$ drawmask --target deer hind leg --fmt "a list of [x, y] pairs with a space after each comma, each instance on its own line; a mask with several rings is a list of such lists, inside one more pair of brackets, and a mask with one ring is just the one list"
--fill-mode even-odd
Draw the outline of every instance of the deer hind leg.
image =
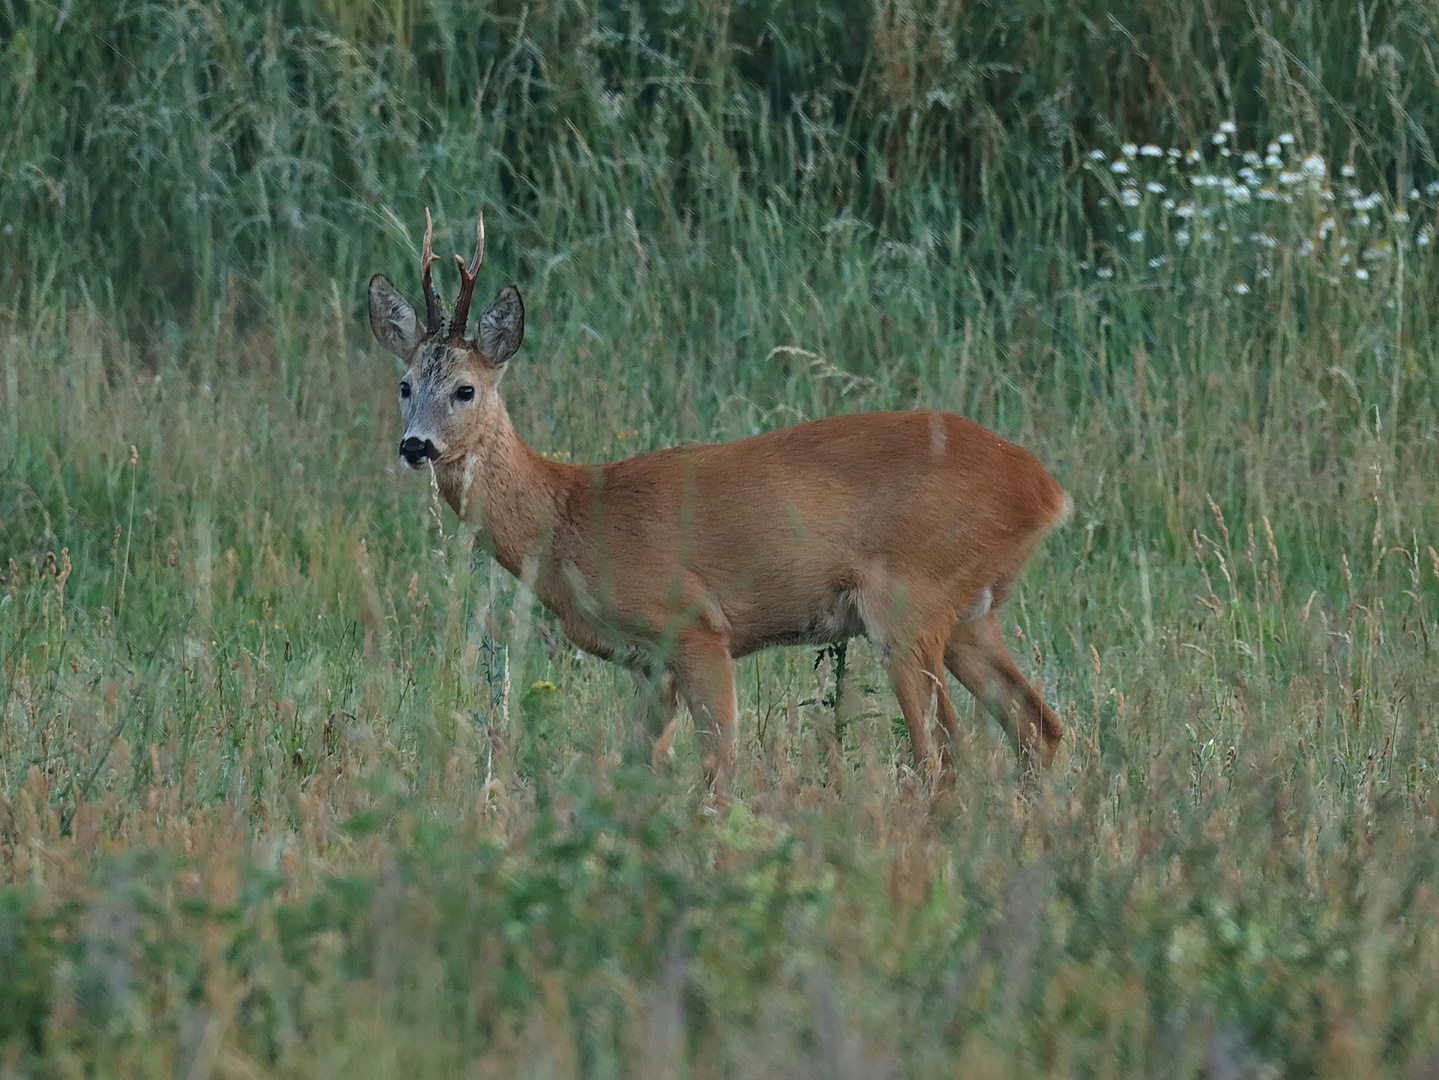
[[945, 684], [943, 667], [944, 639], [942, 632], [919, 636], [911, 646], [887, 649], [885, 665], [909, 732], [915, 771], [923, 774], [934, 759], [929, 724], [932, 711], [944, 731], [938, 764], [944, 774], [953, 770], [952, 745], [957, 732], [956, 716]]
[[1022, 761], [1036, 760], [1045, 767], [1051, 762], [1063, 733], [1063, 726], [1058, 717], [1020, 672], [1004, 643], [997, 613], [991, 611], [979, 619], [962, 619], [951, 629], [944, 653], [945, 662], [951, 672], [1010, 733]]
[[922, 775], [934, 759], [929, 723], [931, 709], [946, 732], [940, 766], [952, 764], [951, 744], [958, 725], [944, 680], [943, 663], [945, 642], [951, 615], [921, 608], [912, 601], [927, 592], [892, 578], [882, 570], [871, 570], [856, 598], [858, 610], [868, 638], [879, 648], [909, 733], [914, 769]]
[[735, 756], [735, 728], [737, 708], [733, 664], [724, 634], [701, 625], [694, 625], [682, 630], [669, 664], [676, 688], [691, 713], [700, 744], [706, 786], [717, 796], [723, 796], [726, 784], [733, 775]]

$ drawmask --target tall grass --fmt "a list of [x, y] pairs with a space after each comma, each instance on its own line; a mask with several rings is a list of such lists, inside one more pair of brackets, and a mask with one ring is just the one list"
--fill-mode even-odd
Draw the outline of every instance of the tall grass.
[[[1430, 1076], [1439, 1039], [1439, 842], [1434, 834], [1439, 405], [1435, 390], [1432, 11], [1220, 4], [1149, 6], [504, 7], [0, 6], [0, 229], [0, 625], [0, 1071], [18, 1075], [939, 1076]], [[504, 390], [519, 429], [544, 453], [593, 460], [860, 409], [935, 405], [963, 412], [1033, 449], [1076, 497], [1077, 519], [1043, 546], [1004, 617], [1015, 650], [1070, 729], [1054, 771], [1025, 785], [997, 729], [975, 716], [949, 792], [909, 774], [898, 709], [867, 646], [851, 649], [855, 694], [836, 705], [831, 661], [798, 649], [741, 663], [741, 774], [724, 820], [702, 815], [691, 732], [657, 773], [621, 765], [629, 680], [582, 656], [396, 461], [395, 372], [362, 323], [362, 280], [382, 268], [414, 291], [418, 219], [429, 204], [444, 247], [460, 248], [478, 201], [490, 222], [487, 288], [518, 281], [531, 323]]]

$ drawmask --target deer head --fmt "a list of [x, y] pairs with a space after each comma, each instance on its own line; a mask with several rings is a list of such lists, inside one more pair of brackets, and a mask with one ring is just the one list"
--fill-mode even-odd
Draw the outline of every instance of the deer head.
[[441, 306], [431, 279], [433, 228], [428, 208], [421, 264], [426, 315], [422, 329], [416, 311], [384, 273], [373, 275], [368, 286], [371, 327], [378, 341], [407, 366], [399, 387], [405, 431], [399, 446], [401, 456], [413, 468], [458, 457], [484, 432], [487, 420], [503, 413], [497, 390], [506, 365], [523, 341], [524, 309], [520, 293], [513, 283], [502, 289], [481, 317], [475, 338], [466, 337], [472, 294], [483, 258], [485, 241], [483, 214], [479, 214], [475, 252], [469, 266], [457, 254], [461, 283], [447, 332], [444, 327]]

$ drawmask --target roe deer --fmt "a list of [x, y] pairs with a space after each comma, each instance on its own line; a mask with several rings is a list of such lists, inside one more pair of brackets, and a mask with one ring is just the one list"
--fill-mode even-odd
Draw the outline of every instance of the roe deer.
[[1003, 642], [997, 611], [1044, 534], [1071, 514], [1071, 498], [1032, 455], [964, 417], [936, 411], [881, 412], [816, 420], [725, 444], [676, 447], [601, 465], [564, 464], [541, 457], [515, 431], [498, 391], [502, 376], [523, 339], [524, 307], [517, 287], [507, 285], [480, 318], [475, 338], [466, 337], [469, 307], [485, 246], [482, 214], [471, 265], [459, 257], [461, 286], [447, 330], [431, 277], [433, 227], [427, 210], [422, 266], [425, 323], [387, 277], [378, 273], [369, 282], [369, 313], [375, 338], [409, 367], [399, 386], [405, 429], [399, 452], [411, 467], [432, 466], [442, 496], [506, 570], [527, 582], [578, 648], [629, 668], [642, 695], [635, 737], [656, 749], [668, 745], [670, 715], [683, 697], [700, 737], [705, 781], [719, 794], [733, 769], [736, 708], [733, 660], [769, 646], [836, 643], [865, 634], [878, 646], [910, 734], [916, 768], [932, 759], [927, 714], [933, 709], [946, 734], [941, 761], [947, 763], [958, 725], [942, 674], [945, 666], [1007, 729], [1022, 759], [1048, 764], [1064, 731], [1060, 720], [1016, 667]]

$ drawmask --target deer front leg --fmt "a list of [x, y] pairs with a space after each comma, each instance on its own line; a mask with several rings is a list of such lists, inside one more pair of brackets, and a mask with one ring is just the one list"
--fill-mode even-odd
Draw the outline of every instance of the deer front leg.
[[636, 688], [635, 713], [632, 723], [627, 751], [631, 761], [649, 760], [652, 768], [658, 768], [671, 749], [678, 721], [677, 714], [678, 698], [675, 680], [671, 672], [633, 670], [632, 675]]
[[708, 790], [722, 798], [727, 783], [733, 775], [735, 754], [735, 727], [737, 707], [732, 660], [724, 634], [702, 625], [692, 625], [681, 632], [669, 663], [678, 691], [691, 713], [700, 744], [704, 777]]

